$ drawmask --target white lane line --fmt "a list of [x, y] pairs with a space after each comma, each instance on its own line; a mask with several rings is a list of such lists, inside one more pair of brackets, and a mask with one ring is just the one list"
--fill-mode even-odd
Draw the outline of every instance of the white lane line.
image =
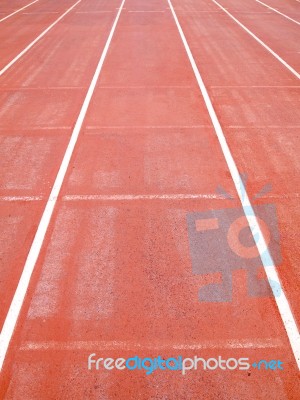
[[0, 18], [0, 22], [2, 22], [7, 19], [18, 13], [23, 10], [29, 7], [33, 4], [39, 1], [40, 0], [36, 0], [19, 9], [10, 14], [5, 17], [1, 19]]
[[21, 14], [26, 15], [39, 15], [54, 14], [59, 14], [59, 12], [57, 11], [52, 11], [54, 12], [49, 11], [46, 11], [42, 12], [25, 12]]
[[149, 195], [143, 194], [135, 194], [137, 195], [129, 194], [122, 194], [118, 195], [65, 195], [63, 198], [64, 201], [114, 201], [149, 200], [178, 200], [201, 199], [225, 199], [225, 197], [221, 195], [215, 194], [147, 194]]
[[211, 128], [211, 125], [130, 125], [126, 126], [122, 125], [110, 126], [102, 126], [98, 125], [100, 126], [88, 126], [84, 128], [87, 130], [108, 129], [160, 129], [190, 129], [207, 128]]
[[297, 21], [290, 17], [285, 14], [282, 13], [278, 10], [266, 4], [259, 0], [257, 0], [255, 1], [266, 7], [270, 9], [284, 17], [289, 20], [290, 20], [295, 23], [299, 25], [300, 25], [300, 22]]
[[14, 87], [13, 86], [7, 87], [2, 86], [1, 88], [0, 86], [0, 91], [5, 92], [16, 91], [14, 92], [21, 91], [35, 91], [39, 90], [46, 91], [52, 91], [71, 90], [85, 90], [88, 88], [84, 86], [60, 86], [56, 87], [50, 86], [40, 86], [32, 87], [28, 86]]
[[82, 1], [80, 0], [79, 0], [67, 10], [57, 19], [46, 29], [35, 39], [25, 48], [12, 60], [3, 68], [0, 71], [0, 77], [26, 53], [41, 39], [59, 22], [70, 12]]
[[76, 11], [75, 14], [90, 14], [105, 13], [111, 13], [115, 11], [111, 10], [103, 10], [95, 11], [97, 10], [93, 10], [91, 11]]
[[290, 194], [269, 194], [261, 196], [259, 196], [259, 199], [291, 199], [298, 198], [300, 197], [300, 193], [292, 193]]
[[134, 10], [130, 11], [127, 12], [131, 13], [163, 13], [166, 11], [164, 10], [155, 11], [147, 10]]
[[0, 196], [0, 202], [3, 201], [9, 202], [22, 201], [28, 202], [31, 201], [38, 201], [43, 200], [43, 196]]
[[43, 243], [53, 212], [59, 194], [71, 159], [82, 125], [84, 120], [92, 97], [110, 45], [115, 30], [125, 1], [123, 0], [113, 24], [93, 77], [75, 125], [67, 148], [53, 186], [45, 208], [28, 255], [24, 267], [23, 271], [4, 323], [0, 337], [0, 370], [1, 370], [5, 359], [9, 344], [13, 334], [27, 291], [34, 268], [42, 247]]
[[180, 350], [226, 349], [247, 349], [270, 348], [282, 348], [284, 345], [280, 338], [267, 338], [265, 339], [243, 339], [221, 340], [201, 340], [201, 342], [189, 342], [183, 343], [163, 342], [165, 343], [149, 342], [141, 343], [126, 341], [77, 341], [59, 342], [55, 341], [37, 342], [28, 341], [19, 347], [21, 351], [43, 351], [48, 350], [53, 351], [96, 350], [108, 350], [129, 351], [142, 349], [157, 350], [171, 349]]
[[285, 61], [275, 52], [251, 31], [237, 19], [228, 11], [220, 4], [215, 0], [210, 0], [213, 2], [220, 8], [232, 19], [241, 27], [251, 36], [261, 45], [269, 52], [280, 62], [291, 72], [299, 79], [300, 79], [300, 74]]
[[[190, 14], [207, 13], [221, 13], [221, 11], [205, 10], [187, 11], [189, 10], [180, 10], [176, 11], [179, 12], [181, 14]], [[166, 8], [169, 10], [170, 10], [170, 8]]]
[[24, 131], [26, 132], [31, 131], [29, 132], [36, 131], [44, 131], [51, 130], [55, 131], [64, 130], [68, 130], [72, 129], [72, 128], [71, 124], [70, 126], [55, 126], [51, 127], [44, 126], [46, 127], [41, 126], [37, 127], [38, 126], [26, 126], [25, 128], [19, 127], [21, 128], [11, 128], [8, 133], [7, 128], [0, 126], [0, 135], [3, 136], [10, 136], [10, 135], [15, 133], [16, 132]]
[[277, 88], [275, 89], [284, 88], [293, 88], [300, 89], [300, 85], [211, 85], [210, 88]]
[[253, 126], [245, 125], [230, 125], [226, 126], [229, 128], [238, 129], [244, 129], [248, 130], [253, 129], [292, 129], [299, 129], [300, 127], [300, 125], [289, 125], [283, 124], [285, 125], [257, 125]]
[[[186, 51], [207, 108], [226, 161], [243, 208], [244, 213], [247, 219], [268, 279], [280, 314], [290, 342], [292, 350], [296, 360], [299, 370], [300, 368], [300, 336], [296, 322], [284, 291], [281, 286], [279, 277], [276, 270], [276, 267], [269, 251], [259, 224], [255, 214], [239, 172], [228, 145], [223, 131], [200, 73], [177, 17], [170, 0], [168, 0], [173, 16]], [[277, 290], [280, 286], [280, 291]]]
[[[206, 11], [179, 11], [178, 14], [185, 14], [192, 13], [190, 14], [207, 13], [222, 13], [222, 11], [208, 10]], [[271, 12], [269, 11], [259, 11], [261, 12], [255, 11], [239, 11], [241, 10], [237, 11], [240, 14], [271, 14]]]
[[[216, 194], [153, 194], [149, 195], [141, 194], [122, 194], [118, 195], [67, 195], [63, 196], [62, 200], [65, 201], [118, 201], [153, 200], [187, 200], [200, 199], [219, 200], [228, 199], [225, 196]], [[40, 201], [45, 199], [45, 196], [0, 196], [0, 202], [16, 202], [18, 201], [23, 202]], [[260, 196], [260, 199], [292, 199], [300, 197], [300, 193], [293, 193], [289, 194], [269, 194], [264, 196]]]
[[109, 85], [105, 86], [103, 85], [99, 85], [99, 89], [144, 89], [142, 90], [149, 89], [190, 89], [193, 87], [190, 85], [142, 85], [144, 86], [138, 85], [134, 86], [132, 85], [124, 86], [120, 86], [116, 85], [116, 86]]

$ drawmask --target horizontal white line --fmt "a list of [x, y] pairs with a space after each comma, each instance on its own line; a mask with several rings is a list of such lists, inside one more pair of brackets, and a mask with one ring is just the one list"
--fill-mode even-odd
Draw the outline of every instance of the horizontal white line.
[[50, 350], [59, 351], [82, 350], [113, 350], [124, 351], [141, 350], [145, 349], [150, 350], [163, 350], [167, 349], [180, 350], [194, 350], [217, 349], [247, 349], [270, 348], [280, 348], [284, 346], [281, 340], [277, 338], [268, 338], [266, 339], [250, 339], [218, 340], [209, 340], [192, 343], [159, 343], [155, 342], [143, 343], [139, 343], [127, 341], [80, 341], [60, 342], [56, 341], [38, 342], [33, 342], [29, 341], [20, 346], [20, 351], [37, 351]]
[[7, 19], [18, 13], [23, 10], [27, 8], [33, 4], [39, 1], [40, 0], [36, 0], [19, 9], [10, 14], [5, 17], [1, 19], [0, 18], [0, 22], [2, 22]]
[[300, 127], [300, 125], [260, 125], [254, 125], [256, 126], [248, 125], [228, 125], [227, 128], [232, 128], [237, 129], [235, 128], [242, 129], [254, 129], [261, 128], [278, 129], [299, 129]]
[[25, 12], [21, 14], [26, 15], [40, 15], [55, 14], [59, 14], [59, 12], [57, 11], [45, 11], [43, 12]]
[[[217, 14], [221, 14], [222, 12], [223, 11], [215, 10], [197, 10], [193, 11], [183, 10], [178, 10], [178, 8], [176, 12], [179, 14], [196, 14], [200, 13]], [[271, 14], [271, 12], [269, 11], [260, 12], [252, 11], [236, 11], [237, 13], [250, 14]]]
[[[208, 10], [193, 10], [195, 11], [182, 10], [176, 9], [178, 13], [182, 14], [183, 13], [188, 14], [188, 13], [192, 14], [205, 13], [222, 13], [222, 11]], [[174, 9], [175, 11], [175, 8]]]
[[2, 86], [1, 88], [0, 86], [0, 91], [5, 92], [14, 91], [18, 92], [19, 91], [32, 91], [39, 90], [48, 91], [67, 90], [86, 90], [87, 88], [83, 86], [55, 86], [57, 87], [49, 86], [41, 86], [31, 87], [27, 86], [11, 87], [13, 86], [8, 87]]
[[125, 126], [117, 126], [102, 126], [98, 125], [100, 126], [86, 126], [85, 128], [86, 130], [103, 129], [185, 129], [206, 128], [214, 128], [210, 125], [147, 125], [129, 126], [131, 125]]
[[155, 11], [149, 10], [131, 10], [127, 12], [132, 13], [163, 13], [166, 11], [164, 10]]
[[212, 85], [211, 88], [293, 88], [300, 89], [300, 85]]
[[90, 14], [105, 13], [110, 13], [115, 11], [111, 10], [100, 10], [96, 11], [95, 10], [91, 11], [76, 11], [75, 14]]
[[147, 194], [149, 195], [143, 194], [139, 194], [135, 195], [129, 194], [121, 194], [119, 195], [67, 195], [63, 196], [63, 201], [87, 201], [91, 200], [98, 201], [123, 201], [146, 200], [178, 200], [201, 199], [225, 199], [225, 197], [221, 195], [215, 194]]
[[190, 89], [194, 87], [190, 85], [146, 85], [140, 86], [142, 85], [132, 86], [115, 86], [109, 85], [111, 86], [104, 86], [101, 85], [97, 86], [97, 89]]
[[43, 199], [43, 196], [0, 196], [0, 201], [14, 202], [15, 201], [27, 201], [25, 202], [34, 201], [39, 201]]
[[[152, 200], [172, 200], [207, 199], [213, 199], [220, 200], [227, 199], [227, 197], [221, 195], [215, 194], [168, 194], [136, 195], [124, 194], [122, 195], [67, 195], [63, 196], [62, 200], [65, 201], [117, 201]], [[0, 196], [0, 202], [7, 202], [24, 201], [28, 202], [33, 201], [40, 201], [46, 198], [43, 196]], [[259, 196], [259, 199], [291, 199], [300, 197], [300, 193], [294, 193], [290, 194], [270, 194], [262, 196]], [[56, 199], [51, 199], [49, 200], [53, 201]]]
[[[29, 126], [17, 128], [9, 129], [9, 131], [8, 132], [7, 128], [3, 127], [0, 126], [0, 135], [3, 136], [10, 136], [11, 134], [11, 132], [17, 132], [24, 131], [22, 132], [31, 131], [29, 132], [36, 131], [43, 131], [48, 130], [53, 131], [66, 130], [70, 130], [73, 128], [70, 126], [56, 126], [52, 127], [42, 126]], [[5, 133], [1, 133], [2, 130]]]
[[285, 14], [282, 13], [278, 10], [266, 4], [259, 0], [257, 0], [255, 1], [266, 7], [274, 11], [274, 12], [279, 14], [289, 20], [290, 20], [295, 23], [299, 25], [300, 25], [300, 22], [297, 21], [290, 17]]
[[298, 198], [300, 197], [300, 193], [295, 193], [291, 194], [269, 194], [261, 196], [257, 196], [256, 198], [263, 199], [289, 199]]
[[233, 11], [239, 14], [260, 14], [258, 15], [265, 14], [271, 14], [271, 11], [247, 11], [239, 10], [235, 10]]

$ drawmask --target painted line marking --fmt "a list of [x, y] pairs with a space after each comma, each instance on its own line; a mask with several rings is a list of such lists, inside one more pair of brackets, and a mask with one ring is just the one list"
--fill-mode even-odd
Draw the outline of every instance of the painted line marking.
[[255, 1], [266, 7], [270, 9], [284, 17], [289, 20], [290, 20], [295, 23], [299, 25], [300, 25], [300, 22], [297, 21], [290, 17], [285, 14], [282, 13], [278, 10], [266, 4], [259, 0], [257, 0]]
[[[191, 11], [187, 10], [181, 10], [176, 8], [177, 13], [190, 13], [194, 14], [199, 13], [221, 13], [221, 11], [217, 10], [195, 10]], [[170, 8], [168, 7], [169, 8], [165, 8], [170, 11]]]
[[163, 13], [166, 11], [164, 10], [155, 11], [147, 10], [132, 10], [127, 12], [132, 13]]
[[265, 128], [272, 129], [299, 129], [300, 127], [300, 125], [260, 125], [251, 126], [247, 125], [228, 125], [227, 128], [240, 129], [261, 129]]
[[48, 350], [52, 351], [97, 350], [113, 350], [128, 351], [141, 349], [158, 350], [170, 349], [183, 350], [219, 349], [247, 349], [270, 348], [283, 348], [284, 345], [280, 338], [268, 338], [266, 339], [245, 339], [221, 340], [217, 341], [207, 340], [193, 343], [189, 342], [185, 343], [171, 343], [173, 342], [161, 343], [154, 342], [146, 343], [139, 343], [127, 341], [77, 341], [59, 342], [55, 341], [37, 342], [28, 341], [21, 345], [19, 349], [22, 351], [43, 351]]
[[31, 87], [27, 86], [15, 87], [8, 87], [2, 86], [1, 88], [0, 86], [0, 91], [4, 92], [15, 91], [27, 91], [25, 90], [33, 91], [37, 90], [50, 91], [69, 90], [82, 90], [87, 89], [87, 87], [81, 86], [59, 86], [55, 87], [51, 86], [46, 86], [42, 87], [42, 86]]
[[119, 125], [121, 126], [116, 125], [118, 126], [86, 126], [85, 129], [87, 130], [108, 129], [187, 129], [208, 128], [212, 128], [211, 125], [181, 125], [136, 125], [132, 126], [128, 125], [129, 126]]
[[26, 15], [40, 15], [55, 14], [59, 14], [59, 12], [57, 11], [45, 11], [43, 12], [25, 12], [21, 14]]
[[[0, 126], [0, 135], [9, 136], [12, 134], [15, 134], [15, 132], [23, 131], [27, 132], [28, 131], [39, 131], [52, 130], [56, 131], [61, 130], [68, 130], [72, 129], [72, 126], [54, 126], [50, 127], [44, 126], [28, 126], [25, 128], [17, 128], [11, 129], [10, 128], [9, 133], [6, 128]], [[2, 130], [5, 133], [1, 133]]]
[[2, 22], [7, 19], [18, 13], [23, 10], [29, 7], [33, 4], [39, 1], [40, 0], [36, 0], [19, 9], [10, 14], [5, 17], [1, 19], [0, 18], [0, 22]]
[[98, 88], [101, 89], [146, 89], [190, 89], [194, 87], [190, 85], [148, 85], [140, 86], [142, 85], [132, 86], [105, 86], [99, 85]]
[[[228, 145], [222, 128], [213, 106], [205, 85], [179, 22], [170, 0], [168, 0], [169, 5], [181, 38], [189, 59], [201, 92], [221, 147], [239, 197], [246, 217], [258, 250], [278, 308], [280, 315], [288, 336], [291, 346], [294, 355], [299, 369], [300, 369], [300, 336], [296, 322], [284, 291], [280, 284], [280, 280], [273, 260], [269, 251], [259, 224], [239, 172]], [[282, 290], [278, 296], [278, 284]], [[257, 234], [261, 240], [257, 241], [256, 239]], [[276, 285], [272, 285], [272, 282], [276, 282]]]
[[30, 201], [38, 201], [43, 200], [44, 197], [42, 196], [0, 196], [0, 200], [1, 202], [4, 201], [10, 202], [21, 201], [29, 202]]
[[118, 195], [66, 195], [62, 197], [64, 201], [118, 201], [145, 200], [177, 200], [200, 199], [226, 199], [224, 196], [216, 194], [146, 194], [122, 194]]
[[296, 193], [292, 194], [270, 194], [258, 197], [261, 199], [289, 199], [298, 198], [300, 197], [300, 193]]
[[108, 51], [115, 30], [125, 1], [123, 0], [114, 22], [103, 50], [98, 64], [87, 93], [76, 122], [69, 142], [48, 200], [42, 216], [32, 244], [24, 266], [24, 268], [4, 323], [0, 337], [0, 370], [2, 370], [3, 365], [10, 342], [24, 301], [35, 265], [39, 256], [50, 221], [70, 162], [76, 143], [92, 97]]
[[97, 11], [76, 11], [75, 14], [90, 14], [105, 13], [111, 13], [115, 11], [112, 10], [101, 10]]
[[80, 0], [79, 0], [67, 10], [46, 29], [35, 39], [25, 48], [12, 60], [3, 68], [0, 71], [0, 77], [25, 54], [41, 39], [59, 22], [70, 12], [82, 1]]
[[300, 85], [212, 85], [211, 88], [273, 88], [277, 89], [282, 88], [293, 88], [300, 89]]
[[[177, 8], [177, 14], [192, 14], [194, 15], [202, 13], [215, 14], [221, 14], [222, 12], [222, 10], [197, 10], [193, 11], [183, 10], [178, 10]], [[271, 14], [271, 11], [242, 11], [240, 10], [235, 12], [242, 14]], [[170, 10], [169, 7], [168, 10]]]
[[[227, 199], [226, 197], [221, 195], [215, 194], [147, 194], [149, 195], [141, 194], [129, 194], [107, 195], [76, 195], [64, 195], [62, 198], [63, 201], [71, 202], [74, 201], [135, 201], [144, 200], [148, 201], [155, 200], [190, 200], [197, 199], [222, 200]], [[0, 202], [28, 201], [40, 201], [45, 199], [45, 196], [8, 196], [0, 196]], [[292, 199], [300, 197], [300, 193], [294, 193], [292, 194], [270, 194], [260, 197], [260, 199]], [[49, 201], [53, 201], [53, 199], [49, 199]]]
[[210, 0], [213, 2], [220, 8], [232, 19], [241, 27], [251, 36], [261, 45], [269, 52], [281, 63], [294, 75], [299, 79], [300, 79], [300, 74], [285, 61], [275, 52], [251, 31], [237, 19], [228, 11], [220, 4], [215, 0]]

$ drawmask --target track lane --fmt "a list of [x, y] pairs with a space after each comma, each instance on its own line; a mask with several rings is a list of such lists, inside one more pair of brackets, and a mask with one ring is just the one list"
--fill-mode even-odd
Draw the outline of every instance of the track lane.
[[[237, 77], [236, 71], [245, 71], [251, 53], [255, 47], [242, 31], [239, 42], [248, 43], [248, 49], [243, 49], [243, 57], [238, 56], [240, 49], [236, 47], [236, 42], [231, 40], [233, 36], [234, 22], [224, 24], [224, 19], [219, 15], [212, 14], [208, 19], [197, 15], [197, 23], [189, 14], [181, 13], [180, 18], [199, 67], [205, 79], [209, 84], [209, 92], [212, 97], [215, 108], [224, 128], [225, 133], [240, 170], [253, 177], [254, 181], [249, 189], [252, 196], [259, 192], [261, 188], [270, 180], [276, 192], [274, 198], [277, 203], [282, 233], [282, 249], [285, 254], [284, 262], [279, 271], [295, 315], [299, 325], [298, 291], [296, 287], [299, 280], [299, 274], [296, 266], [298, 258], [298, 246], [293, 238], [292, 214], [296, 219], [298, 214], [297, 199], [297, 171], [299, 167], [296, 154], [300, 151], [296, 133], [299, 129], [298, 97], [299, 87], [294, 79], [295, 86], [268, 86], [268, 79], [271, 78], [279, 84], [277, 77], [260, 74], [264, 79], [256, 87], [256, 74], [260, 72], [260, 64], [262, 65], [261, 72], [268, 66], [273, 72], [277, 62], [263, 53], [258, 58], [259, 64], [255, 64], [255, 69], [247, 71], [247, 84], [236, 81]], [[223, 77], [228, 81], [227, 85], [219, 83], [210, 65], [219, 64], [219, 59], [223, 61], [221, 65], [231, 65], [232, 69], [220, 70], [220, 81]], [[216, 46], [212, 49], [204, 43], [199, 40], [204, 35], [215, 39]], [[214, 28], [216, 24], [224, 29], [218, 31]], [[272, 201], [272, 194], [263, 201]], [[194, 2], [195, 9], [199, 8], [199, 2]], [[223, 36], [222, 46], [217, 40]], [[266, 162], [265, 154], [269, 154], [269, 162]], [[226, 30], [230, 32], [226, 41]], [[287, 207], [288, 202], [292, 203], [291, 208]], [[276, 101], [277, 95], [280, 100]]]
[[[199, 63], [201, 62], [200, 72], [205, 72], [205, 80], [208, 86], [230, 87], [255, 87], [259, 88], [294, 87], [298, 87], [298, 80], [282, 65], [258, 43], [254, 40], [242, 29], [215, 5], [212, 3], [198, 3], [194, 1], [183, 7], [183, 4], [175, 4], [175, 11], [181, 18], [189, 21], [192, 26], [185, 25], [185, 31], [188, 36], [188, 40]], [[230, 64], [228, 61], [228, 53], [230, 52], [232, 58]], [[200, 58], [202, 50], [206, 55], [205, 59]], [[209, 38], [212, 33], [215, 40], [210, 42]], [[205, 17], [205, 26], [201, 23]], [[241, 73], [235, 73], [238, 68]], [[215, 29], [217, 23], [218, 30]], [[270, 67], [266, 68], [266, 63]]]
[[[67, 17], [65, 22], [50, 33], [45, 43], [26, 55], [18, 65], [0, 78], [1, 116], [0, 132], [1, 152], [0, 165], [1, 169], [0, 198], [3, 222], [3, 234], [6, 238], [1, 263], [1, 275], [0, 290], [7, 295], [1, 297], [1, 307], [0, 322], [2, 326], [14, 293], [39, 220], [63, 156], [75, 121], [86, 92], [88, 82], [91, 78], [98, 60], [98, 54], [103, 48], [117, 10], [112, 8], [112, 13], [98, 14], [89, 17], [89, 25], [85, 24], [87, 17], [81, 14], [73, 14]], [[17, 197], [33, 199], [32, 202], [13, 201]], [[56, 74], [48, 81], [49, 71], [56, 67]], [[15, 243], [19, 243], [20, 248], [15, 255]], [[53, 49], [45, 59], [44, 54], [49, 48]], [[42, 201], [33, 201], [37, 196]], [[44, 59], [42, 67], [39, 60]], [[110, 3], [112, 7], [119, 3]], [[78, 28], [70, 30], [70, 26]], [[6, 199], [12, 200], [7, 204]]]
[[253, 202], [250, 199], [246, 187], [246, 183], [243, 182], [243, 176], [239, 171], [226, 140], [225, 135], [206, 88], [205, 84], [197, 66], [172, 4], [170, 0], [168, 0], [174, 19], [192, 67], [211, 119], [217, 136], [229, 169], [248, 224], [251, 229], [252, 236], [256, 243], [257, 248], [259, 252], [260, 260], [263, 266], [273, 293], [284, 327], [288, 336], [292, 351], [299, 370], [300, 368], [300, 337], [299, 330], [285, 291], [280, 283], [280, 279], [276, 269], [276, 263], [278, 263], [269, 249], [268, 251], [268, 239], [262, 239], [263, 244], [255, 239], [258, 235], [262, 238], [266, 235], [260, 226], [258, 214], [254, 210]]
[[[5, 371], [3, 390], [6, 398], [38, 399], [46, 392], [52, 398], [62, 399], [107, 397], [111, 398], [132, 397], [139, 392], [149, 398], [196, 399], [205, 392], [207, 400], [225, 394], [231, 398], [237, 395], [247, 398], [293, 399], [298, 392], [294, 364], [274, 303], [270, 300], [245, 299], [245, 277], [237, 273], [233, 304], [200, 306], [196, 297], [199, 286], [210, 280], [208, 276], [195, 278], [191, 273], [185, 225], [186, 211], [238, 206], [237, 200], [205, 200], [173, 202], [166, 205], [165, 201], [111, 202], [59, 202], [36, 270]], [[212, 193], [220, 182], [234, 193], [232, 184], [202, 101], [169, 15], [157, 17], [153, 15], [131, 16], [122, 19], [102, 74], [63, 189], [63, 194], [118, 193], [176, 193], [189, 192]], [[211, 357], [221, 354], [227, 358], [234, 354], [227, 346], [234, 335], [242, 348], [233, 350], [235, 355], [268, 358], [278, 357], [286, 360], [290, 375], [274, 373], [265, 377], [253, 370], [250, 375], [219, 373], [199, 377], [199, 371], [184, 378], [176, 374], [155, 374], [146, 379], [144, 373], [119, 374], [114, 372], [88, 374], [85, 361], [88, 354], [96, 349], [101, 356], [163, 355], [172, 356], [180, 351], [174, 345], [179, 344], [181, 353], [186, 357], [199, 352], [188, 348], [195, 343], [207, 343], [200, 355]], [[147, 11], [161, 10], [164, 2], [147, 2]], [[143, 58], [141, 51], [131, 52], [144, 40], [148, 45]], [[128, 2], [130, 11], [141, 11], [141, 2]], [[294, 85], [289, 75], [279, 72], [282, 82]], [[166, 66], [166, 57], [179, 61]], [[185, 76], [181, 87], [176, 81], [178, 76]], [[120, 60], [128, 57], [128, 62], [121, 65]], [[245, 312], [249, 318], [244, 325]], [[118, 347], [120, 336], [124, 339]], [[155, 53], [155, 41], [159, 50]]]
[[[111, 3], [111, 12], [89, 14], [81, 13], [82, 9], [87, 9], [78, 6], [78, 12], [74, 10], [71, 14], [66, 16], [64, 20], [46, 35], [40, 43], [23, 56], [21, 60], [17, 63], [2, 76], [0, 78], [0, 91], [7, 92], [15, 90], [23, 92], [34, 96], [33, 90], [41, 93], [45, 90], [52, 91], [74, 89], [86, 89], [90, 81], [90, 78], [97, 65], [97, 57], [95, 53], [104, 47], [105, 41], [105, 35], [112, 21], [116, 11], [114, 7], [117, 2], [115, 1]], [[70, 34], [70, 30], [75, 24], [78, 28]], [[85, 21], [88, 17], [90, 21], [90, 27], [88, 28]], [[43, 60], [42, 64], [39, 60]]]
[[[92, 201], [67, 203], [59, 200], [34, 276], [12, 349], [16, 350], [13, 368], [11, 363], [12, 351], [6, 369], [6, 399], [21, 396], [20, 384], [25, 371], [30, 382], [34, 377], [35, 385], [26, 385], [25, 399], [41, 398], [49, 373], [56, 381], [47, 386], [47, 393], [54, 398], [110, 398], [131, 397], [139, 391], [147, 398], [197, 398], [205, 391], [206, 399], [214, 399], [224, 393], [230, 397], [238, 395], [246, 399], [261, 398], [288, 399], [289, 394], [297, 393], [296, 370], [284, 331], [272, 299], [245, 299], [245, 282], [243, 274], [235, 274], [234, 302], [227, 304], [199, 304], [196, 291], [212, 277], [192, 275], [187, 242], [185, 216], [187, 211], [228, 208], [238, 204], [237, 200], [207, 200], [193, 201], [152, 202], [123, 200], [119, 203]], [[129, 12], [123, 14], [93, 99], [61, 194], [150, 193], [214, 192], [217, 185], [221, 182], [230, 193], [235, 191], [207, 114], [170, 14], [157, 16], [152, 13], [137, 16]], [[88, 373], [85, 362], [87, 355], [95, 350], [102, 356], [157, 356], [158, 350], [165, 356], [179, 354], [174, 344], [180, 344], [180, 353], [186, 356], [196, 353], [188, 348], [194, 343], [208, 343], [207, 347], [201, 350], [201, 355], [211, 357], [221, 354], [230, 357], [233, 353], [225, 347], [234, 336], [241, 348], [233, 354], [270, 358], [285, 358], [290, 375], [263, 375], [251, 370], [251, 375], [214, 373], [199, 380], [199, 371], [184, 378], [176, 374], [155, 374], [147, 378], [141, 373], [118, 374], [114, 372]], [[156, 42], [160, 49], [149, 58], [141, 56], [141, 52], [131, 53], [143, 40], [150, 46]], [[131, 11], [141, 11], [141, 3], [128, 1], [125, 7]], [[165, 55], [168, 51], [178, 59], [176, 66], [165, 63]], [[165, 2], [147, 2], [147, 11], [158, 10]], [[183, 87], [174, 86], [179, 75], [184, 75]], [[120, 61], [125, 55], [130, 59], [119, 72]], [[156, 72], [161, 62], [165, 69], [158, 77]], [[125, 54], [124, 43], [130, 43]], [[170, 42], [164, 40], [168, 31]], [[267, 346], [266, 339], [272, 342]]]
[[[3, 14], [7, 14], [11, 12], [15, 11], [15, 10], [25, 6], [30, 3], [30, 0], [13, 0], [9, 1], [10, 0], [3, 0], [0, 5], [0, 13]], [[34, 0], [31, 0], [32, 1]]]
[[222, 1], [211, 0], [216, 4], [224, 8], [234, 17], [269, 47], [290, 66], [298, 72], [298, 79], [299, 77], [300, 66], [299, 43], [300, 36], [298, 25], [295, 24], [279, 15], [272, 12], [268, 13], [264, 13], [256, 14], [266, 8], [258, 3], [253, 1], [245, 3], [238, 2], [235, 0], [220, 0]]
[[10, 14], [3, 17], [2, 18], [0, 13], [0, 22], [2, 22], [10, 18], [20, 12], [26, 9], [32, 5], [38, 2], [40, 0], [35, 0], [30, 3], [25, 5], [18, 9], [10, 13]]
[[279, 11], [279, 10], [273, 7], [272, 7], [266, 3], [259, 1], [261, 0], [256, 0], [258, 3], [264, 6], [270, 10], [271, 10], [276, 13], [287, 19], [292, 22], [298, 24], [296, 25], [300, 25], [300, 22]]
[[[78, 2], [70, 0], [65, 0], [58, 5], [54, 6], [54, 3], [46, 0], [45, 3], [41, 2], [37, 3], [32, 6], [32, 11], [34, 10], [38, 11], [47, 10], [47, 12], [43, 12], [31, 15], [32, 14], [19, 14], [13, 19], [13, 23], [10, 19], [1, 22], [0, 41], [1, 45], [0, 46], [0, 76], [20, 57], [25, 53], [47, 33], [51, 27], [56, 25], [56, 21], [59, 22], [63, 16], [73, 9], [72, 7]], [[49, 11], [54, 9], [54, 13]]]
[[294, 18], [299, 20], [300, 12], [300, 4], [299, 0], [286, 1], [280, 0], [268, 0], [264, 2], [266, 3], [274, 8], [275, 8], [281, 12], [285, 13], [290, 16]]

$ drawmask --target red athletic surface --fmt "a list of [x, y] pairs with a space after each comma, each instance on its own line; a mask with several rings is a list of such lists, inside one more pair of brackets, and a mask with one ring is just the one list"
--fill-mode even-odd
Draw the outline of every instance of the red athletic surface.
[[[167, 2], [163, 0], [126, 0], [89, 108], [43, 245], [2, 371], [0, 398], [16, 400], [57, 399], [239, 399], [300, 399], [299, 372], [274, 298], [250, 298], [247, 293], [245, 272], [234, 272], [233, 302], [228, 303], [200, 303], [197, 298], [200, 286], [219, 279], [219, 275], [193, 276], [189, 251], [186, 218], [188, 212], [241, 207], [233, 183], [202, 96]], [[84, 0], [0, 78], [0, 248], [0, 288], [1, 298], [0, 323], [2, 327], [38, 225], [88, 88], [120, 5], [120, 0]], [[272, 192], [255, 204], [276, 203], [283, 261], [278, 271], [296, 321], [300, 325], [299, 164], [299, 83], [296, 77], [210, 0], [173, 0], [173, 5], [213, 104], [239, 171], [248, 174], [248, 193], [252, 199], [265, 184], [272, 183]], [[147, 377], [144, 371], [87, 371], [87, 356], [94, 351], [100, 357], [163, 356], [243, 358], [284, 360], [284, 371], [188, 371], [184, 377], [179, 372], [157, 371]], [[254, 1], [219, 0], [222, 5], [296, 70], [300, 67], [299, 26]], [[41, 0], [0, 24], [0, 70], [76, 1]], [[66, 197], [94, 195], [214, 194], [220, 184], [235, 200], [219, 199], [92, 200]], [[265, 0], [267, 4], [300, 21], [300, 3], [295, 0]], [[6, 1], [0, 3], [0, 19], [31, 1]], [[38, 196], [35, 201], [7, 201], [14, 196]], [[241, 344], [241, 348], [225, 348], [230, 340]], [[191, 350], [188, 346], [207, 344], [205, 349]], [[254, 346], [243, 347], [246, 341]]]

